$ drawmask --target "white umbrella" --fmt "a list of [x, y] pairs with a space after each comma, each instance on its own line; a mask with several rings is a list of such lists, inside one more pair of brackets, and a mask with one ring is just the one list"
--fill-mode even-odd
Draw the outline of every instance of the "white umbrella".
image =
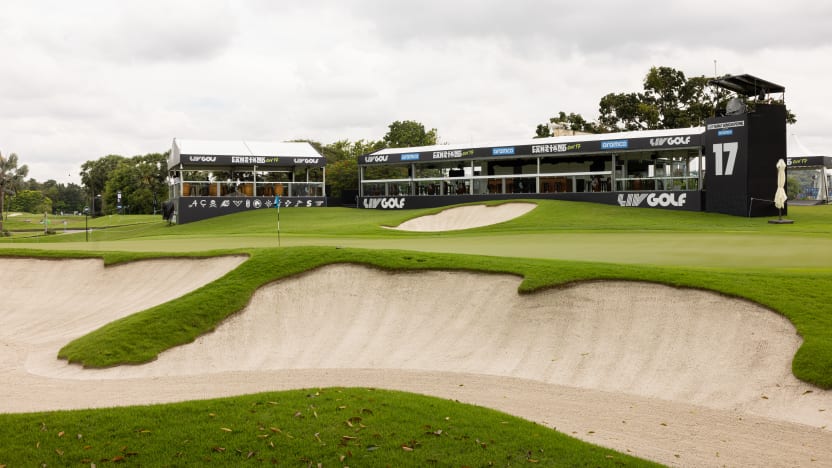
[[776, 165], [778, 171], [777, 182], [778, 187], [774, 198], [774, 202], [776, 207], [781, 210], [785, 207], [785, 203], [787, 199], [787, 195], [784, 188], [786, 181], [785, 168], [786, 170], [786, 164], [783, 159], [780, 159]]

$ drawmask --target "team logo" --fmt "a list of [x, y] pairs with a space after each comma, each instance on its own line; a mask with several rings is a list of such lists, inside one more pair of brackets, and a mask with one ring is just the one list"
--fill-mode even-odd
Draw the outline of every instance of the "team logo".
[[632, 193], [628, 194], [619, 194], [617, 200], [620, 206], [625, 207], [638, 207], [645, 203], [651, 207], [681, 207], [685, 206], [687, 194], [683, 193], [679, 194], [669, 193], [639, 193], [637, 194]]
[[365, 156], [364, 158], [364, 162], [367, 163], [376, 163], [387, 162], [389, 156], [387, 155], [371, 155], [369, 156]]
[[370, 199], [366, 197], [363, 201], [364, 208], [373, 209], [379, 208], [384, 209], [400, 209], [404, 208], [405, 202], [405, 198], [374, 198]]
[[691, 138], [690, 136], [684, 137], [678, 136], [680, 137], [672, 137], [650, 138], [650, 145], [654, 147], [667, 145], [668, 146], [689, 145]]
[[188, 158], [190, 162], [216, 162], [216, 157], [206, 156], [189, 156], [189, 158]]

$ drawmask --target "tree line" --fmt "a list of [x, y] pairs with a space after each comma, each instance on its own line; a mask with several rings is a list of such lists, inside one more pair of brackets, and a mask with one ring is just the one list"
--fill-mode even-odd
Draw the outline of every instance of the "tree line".
[[[158, 213], [168, 194], [166, 179], [169, 151], [128, 157], [112, 154], [82, 163], [80, 174], [82, 185], [59, 183], [51, 179], [41, 184], [33, 179], [25, 180], [28, 170], [25, 165], [18, 167], [18, 156], [13, 153], [4, 158], [0, 153], [0, 214], [5, 211], [88, 213], [95, 215], [116, 213], [145, 214]], [[552, 128], [557, 127], [566, 131], [593, 133], [692, 127], [704, 125], [705, 119], [714, 115], [734, 95], [708, 86], [709, 78], [702, 76], [687, 78], [683, 72], [669, 67], [652, 67], [646, 74], [641, 92], [609, 93], [600, 98], [597, 119], [591, 120], [577, 113], [560, 111], [546, 123], [539, 124], [533, 133], [535, 138], [553, 136]], [[294, 140], [308, 142], [326, 158], [328, 195], [338, 197], [358, 188], [358, 156], [385, 148], [435, 145], [437, 141], [437, 128], [427, 130], [422, 123], [411, 120], [391, 122], [386, 133], [380, 140], [340, 140], [325, 145], [315, 140]], [[795, 116], [789, 110], [787, 119], [790, 124], [796, 122]], [[386, 168], [373, 168], [382, 172]]]
[[[683, 71], [668, 67], [651, 67], [643, 81], [643, 92], [609, 93], [600, 98], [598, 110], [599, 115], [596, 121], [587, 120], [579, 113], [561, 111], [555, 116], [550, 118], [548, 123], [542, 123], [537, 126], [535, 138], [554, 136], [552, 130], [553, 126], [568, 131], [590, 133], [606, 133], [615, 132], [696, 127], [704, 125], [706, 119], [715, 115], [718, 109], [724, 109], [728, 100], [737, 96], [733, 93], [713, 87], [708, 84], [711, 78], [700, 76], [687, 78]], [[796, 123], [796, 116], [787, 109], [787, 123]], [[747, 106], [754, 105], [746, 101]]]

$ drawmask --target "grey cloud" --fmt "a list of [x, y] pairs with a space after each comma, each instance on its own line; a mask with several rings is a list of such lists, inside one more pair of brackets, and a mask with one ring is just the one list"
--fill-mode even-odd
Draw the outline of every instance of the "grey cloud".
[[101, 41], [101, 48], [113, 59], [129, 59], [147, 61], [196, 61], [217, 56], [232, 43], [238, 29], [235, 15], [225, 2], [168, 2], [150, 1], [152, 2], [131, 3], [120, 11], [114, 23], [97, 39]]
[[736, 50], [754, 50], [770, 48], [817, 47], [832, 25], [832, 6], [825, 2], [806, 0], [765, 4], [748, 1], [729, 2], [708, 0], [699, 2], [660, 2], [649, 0], [626, 2], [585, 1], [580, 3], [539, 0], [521, 0], [510, 2], [494, 0], [476, 1], [468, 0], [451, 2], [434, 0], [407, 3], [378, 0], [350, 2], [345, 14], [373, 20], [378, 34], [387, 41], [400, 44], [410, 41], [446, 41], [464, 37], [502, 39], [522, 50], [532, 44], [544, 44], [563, 53], [603, 53], [608, 51], [641, 54], [645, 47], [655, 46], [692, 48], [727, 47]]

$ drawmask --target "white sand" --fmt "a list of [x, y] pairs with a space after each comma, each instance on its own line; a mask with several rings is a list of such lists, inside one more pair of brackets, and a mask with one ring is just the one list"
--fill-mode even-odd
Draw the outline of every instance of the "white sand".
[[790, 361], [801, 341], [790, 323], [779, 315], [749, 303], [708, 293], [640, 283], [599, 282], [519, 296], [517, 277], [453, 272], [388, 273], [355, 266], [331, 266], [261, 288], [244, 311], [193, 343], [169, 351], [147, 365], [88, 371], [55, 359], [56, 351], [70, 340], [117, 318], [192, 290], [232, 269], [241, 259], [158, 260], [104, 269], [97, 261], [1, 260], [0, 291], [4, 306], [0, 322], [0, 413], [179, 401], [262, 391], [327, 386], [367, 386], [402, 390], [456, 399], [509, 412], [586, 440], [668, 464], [690, 466], [832, 466], [832, 393], [803, 384], [790, 375]]
[[470, 229], [505, 222], [527, 213], [538, 205], [532, 203], [507, 203], [495, 206], [477, 205], [472, 205], [450, 208], [433, 215], [423, 216], [409, 220], [394, 228], [399, 230], [425, 232], [434, 232]]

